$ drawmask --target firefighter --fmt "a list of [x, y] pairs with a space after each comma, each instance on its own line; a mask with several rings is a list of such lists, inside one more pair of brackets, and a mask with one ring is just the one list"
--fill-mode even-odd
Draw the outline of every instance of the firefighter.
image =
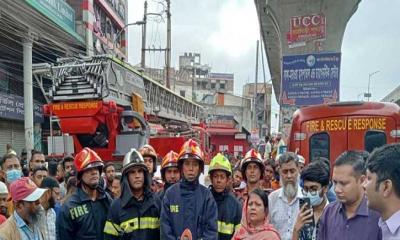
[[242, 212], [242, 208], [240, 203], [235, 197], [228, 189], [228, 185], [232, 172], [231, 166], [229, 160], [222, 154], [218, 153], [212, 160], [210, 164], [208, 173], [209, 173], [212, 185], [211, 186], [211, 192], [213, 195], [218, 207], [218, 240], [230, 240], [233, 236], [236, 228], [240, 226]]
[[147, 144], [146, 144], [139, 149], [139, 151], [142, 156], [143, 157], [145, 166], [147, 167], [150, 175], [152, 178], [157, 169], [157, 154], [155, 150], [151, 145]]
[[190, 139], [184, 143], [178, 156], [178, 167], [181, 173], [182, 179], [167, 190], [162, 201], [161, 220], [161, 239], [166, 240], [173, 240], [180, 239], [183, 233], [191, 232], [192, 239], [212, 239], [214, 240], [218, 238], [217, 229], [217, 224], [218, 216], [216, 203], [210, 191], [205, 187], [199, 183], [199, 178], [200, 174], [204, 169], [204, 162], [203, 153], [198, 144], [194, 140]]
[[161, 176], [164, 183], [164, 187], [162, 191], [159, 192], [158, 197], [162, 200], [164, 196], [167, 189], [171, 186], [176, 183], [180, 180], [180, 172], [178, 168], [178, 154], [173, 151], [168, 152], [163, 159], [161, 166]]
[[105, 239], [160, 239], [160, 208], [161, 202], [157, 196], [150, 190], [150, 183], [149, 172], [140, 153], [136, 149], [131, 149], [125, 156], [123, 161], [122, 178], [122, 190], [120, 198], [113, 201], [104, 230]]
[[246, 188], [243, 193], [242, 197], [243, 198], [239, 200], [243, 203], [247, 198], [248, 193], [252, 191], [257, 188], [261, 188], [261, 180], [263, 179], [264, 171], [265, 166], [264, 165], [262, 159], [261, 154], [256, 151], [258, 150], [252, 149], [246, 153], [241, 165], [241, 170], [243, 177], [243, 178], [246, 183]]
[[77, 171], [77, 178], [78, 180], [77, 189], [63, 205], [57, 218], [56, 224], [57, 230], [57, 239], [67, 240], [84, 239], [103, 239], [103, 231], [107, 215], [111, 202], [110, 196], [105, 192], [103, 188], [99, 186], [101, 172], [103, 168], [103, 162], [99, 156], [94, 151], [89, 148], [85, 148], [77, 154], [74, 159], [74, 164]]
[[151, 190], [154, 192], [156, 192], [157, 187], [157, 183], [153, 179], [154, 175], [157, 170], [157, 154], [155, 150], [151, 145], [147, 144], [146, 144], [139, 149], [139, 151], [142, 156], [144, 160], [144, 164], [145, 164], [149, 171], [149, 177], [151, 180]]

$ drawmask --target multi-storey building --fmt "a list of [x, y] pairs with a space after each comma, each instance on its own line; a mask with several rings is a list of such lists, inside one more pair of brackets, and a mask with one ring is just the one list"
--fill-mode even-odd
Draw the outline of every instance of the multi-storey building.
[[[270, 133], [271, 125], [271, 105], [272, 85], [268, 83], [269, 84], [259, 83], [257, 85], [257, 93], [255, 98], [256, 87], [255, 83], [249, 83], [244, 85], [243, 90], [243, 96], [249, 98], [253, 99], [253, 116], [252, 121], [253, 123], [252, 128], [257, 130], [260, 134], [261, 138], [269, 133]], [[255, 110], [254, 108], [255, 105]]]

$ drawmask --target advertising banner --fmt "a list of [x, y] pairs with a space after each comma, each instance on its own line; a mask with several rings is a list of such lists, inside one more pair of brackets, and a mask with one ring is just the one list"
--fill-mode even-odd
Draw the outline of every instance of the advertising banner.
[[[24, 98], [20, 96], [9, 94], [0, 93], [0, 118], [3, 118], [15, 120], [19, 120], [23, 121], [24, 119]], [[34, 103], [34, 122], [38, 123], [42, 123], [43, 122], [43, 118], [42, 105], [37, 103]]]
[[73, 8], [64, 0], [25, 0], [25, 2], [42, 14], [51, 20], [82, 43], [85, 43], [81, 36], [76, 33], [75, 22], [75, 12]]
[[295, 16], [291, 17], [290, 22], [290, 29], [287, 35], [287, 40], [289, 45], [303, 43], [314, 40], [321, 40], [325, 39], [326, 35], [326, 19], [323, 13], [315, 14], [300, 16]]
[[340, 60], [341, 58], [341, 53], [322, 53], [318, 54], [311, 54], [299, 55], [283, 56], [282, 65], [282, 87], [280, 101], [282, 105], [304, 106], [335, 102], [339, 101]]

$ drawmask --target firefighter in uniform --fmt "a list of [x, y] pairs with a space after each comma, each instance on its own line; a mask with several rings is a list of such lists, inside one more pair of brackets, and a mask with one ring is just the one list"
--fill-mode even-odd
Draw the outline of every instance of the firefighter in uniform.
[[235, 197], [227, 188], [230, 176], [232, 175], [232, 171], [230, 163], [228, 159], [222, 154], [218, 153], [212, 160], [210, 164], [208, 173], [209, 173], [212, 185], [211, 186], [211, 192], [213, 195], [218, 207], [218, 240], [230, 240], [233, 236], [236, 228], [240, 227], [241, 218], [242, 214], [242, 208], [240, 203]]
[[181, 238], [183, 232], [190, 232], [193, 239], [214, 240], [218, 239], [217, 228], [217, 224], [218, 216], [216, 203], [210, 191], [205, 187], [199, 183], [199, 177], [204, 168], [204, 164], [203, 153], [198, 144], [194, 140], [190, 139], [184, 143], [178, 156], [178, 167], [181, 173], [182, 179], [177, 183], [171, 186], [166, 192], [162, 201], [161, 220], [161, 240], [176, 240]]
[[151, 185], [151, 189], [154, 193], [156, 190], [156, 183], [153, 179], [153, 177], [155, 173], [157, 170], [157, 154], [155, 150], [151, 145], [147, 144], [146, 144], [139, 149], [139, 152], [142, 156], [143, 157], [145, 166], [148, 168], [150, 181]]
[[246, 182], [246, 188], [243, 193], [240, 200], [243, 204], [247, 199], [248, 193], [249, 193], [255, 189], [258, 188], [262, 189], [261, 186], [261, 181], [263, 178], [265, 166], [264, 166], [261, 155], [257, 150], [253, 149], [251, 149], [246, 153], [244, 158], [242, 161], [241, 166], [241, 170], [243, 178]]
[[74, 164], [77, 171], [78, 184], [76, 192], [64, 203], [57, 218], [56, 224], [57, 230], [57, 239], [62, 240], [91, 239], [96, 240], [103, 239], [103, 231], [107, 215], [111, 202], [111, 197], [107, 194], [105, 192], [103, 188], [99, 186], [100, 176], [103, 167], [103, 163], [100, 157], [92, 150], [88, 148], [85, 148], [77, 154], [74, 159]]
[[164, 187], [163, 190], [158, 193], [158, 197], [162, 200], [164, 196], [167, 189], [171, 186], [176, 183], [180, 180], [180, 172], [178, 168], [178, 154], [173, 151], [168, 152], [163, 159], [161, 166], [161, 176], [164, 183]]
[[128, 240], [139, 239], [160, 239], [160, 219], [159, 221], [161, 202], [150, 189], [150, 183], [149, 172], [140, 153], [132, 148], [125, 156], [123, 163], [121, 186], [122, 190], [120, 198], [113, 201], [104, 229], [105, 239], [124, 239]]

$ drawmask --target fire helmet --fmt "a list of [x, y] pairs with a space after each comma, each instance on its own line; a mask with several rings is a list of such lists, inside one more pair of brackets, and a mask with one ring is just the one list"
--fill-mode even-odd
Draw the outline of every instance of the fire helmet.
[[178, 167], [178, 155], [176, 152], [172, 151], [169, 151], [164, 157], [162, 161], [161, 168], [161, 175], [163, 180], [165, 180], [165, 172], [167, 168], [174, 167]]
[[199, 145], [195, 140], [191, 139], [188, 139], [182, 146], [178, 156], [178, 167], [182, 167], [183, 161], [189, 158], [193, 158], [199, 161], [200, 163], [201, 168], [201, 172], [203, 172], [204, 166], [204, 155]]
[[146, 144], [140, 148], [139, 151], [142, 157], [151, 157], [153, 161], [153, 173], [150, 174], [152, 174], [156, 172], [157, 168], [157, 154], [155, 150], [151, 145], [147, 144]]
[[257, 150], [253, 149], [250, 149], [245, 155], [245, 156], [242, 161], [241, 166], [241, 171], [244, 179], [246, 179], [245, 172], [248, 164], [252, 162], [257, 163], [260, 168], [261, 173], [261, 177], [263, 177], [264, 171], [265, 166], [264, 166], [261, 155]]
[[226, 171], [229, 177], [232, 173], [231, 165], [229, 161], [223, 154], [219, 153], [211, 160], [210, 166], [209, 164], [209, 168], [208, 172], [210, 176], [212, 172], [216, 170], [221, 170]]
[[79, 177], [84, 171], [85, 171], [89, 169], [95, 168], [99, 169], [100, 173], [102, 172], [102, 169], [104, 165], [102, 160], [95, 151], [87, 147], [83, 148], [79, 153], [77, 153], [74, 159], [74, 164]]
[[148, 169], [144, 163], [144, 160], [140, 152], [133, 148], [125, 155], [123, 162], [122, 175], [125, 175], [129, 169], [136, 166], [140, 167], [146, 172], [148, 172]]

